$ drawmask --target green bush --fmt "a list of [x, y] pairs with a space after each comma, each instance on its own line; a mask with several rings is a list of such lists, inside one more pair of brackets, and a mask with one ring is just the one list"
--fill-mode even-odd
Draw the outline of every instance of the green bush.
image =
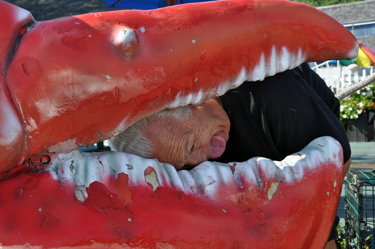
[[337, 227], [338, 235], [336, 239], [335, 240], [337, 249], [345, 249], [346, 247], [346, 239], [340, 235], [343, 233], [344, 233], [344, 227], [339, 223]]
[[346, 98], [340, 101], [341, 106], [340, 107], [340, 120], [342, 124], [346, 127], [347, 121], [350, 119], [357, 119], [362, 112], [366, 110], [371, 111], [375, 111], [375, 106], [374, 102], [375, 98], [374, 94], [375, 90], [375, 83], [373, 83], [360, 90]]

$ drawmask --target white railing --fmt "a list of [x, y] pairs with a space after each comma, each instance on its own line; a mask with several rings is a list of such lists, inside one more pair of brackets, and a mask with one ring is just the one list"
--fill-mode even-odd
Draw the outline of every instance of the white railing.
[[374, 73], [375, 71], [374, 67], [371, 66], [367, 67], [361, 67], [354, 64], [347, 66], [341, 66], [339, 62], [334, 65], [328, 61], [318, 65], [316, 63], [310, 64], [311, 68], [324, 80], [329, 87], [335, 94], [339, 92], [344, 88], [356, 83], [364, 79], [368, 76]]

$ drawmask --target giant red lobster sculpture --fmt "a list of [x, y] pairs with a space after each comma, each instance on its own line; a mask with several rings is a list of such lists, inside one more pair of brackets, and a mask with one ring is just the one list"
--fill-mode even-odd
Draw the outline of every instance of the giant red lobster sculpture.
[[190, 171], [177, 171], [170, 165], [128, 154], [115, 152], [84, 154], [73, 150], [114, 136], [136, 121], [163, 109], [199, 103], [239, 86], [245, 80], [256, 81], [297, 66], [303, 62], [356, 57], [358, 45], [354, 37], [342, 26], [321, 12], [307, 5], [285, 1], [236, 0], [182, 5], [149, 11], [136, 11], [130, 10], [89, 14], [36, 23], [28, 11], [0, 1], [1, 20], [0, 25], [0, 172], [3, 179], [0, 183], [0, 246], [78, 247], [167, 248], [322, 248], [327, 240], [340, 195], [342, 180], [342, 148], [333, 138], [325, 137], [314, 140], [302, 151], [277, 163], [264, 158], [253, 158], [246, 162], [225, 164], [206, 162]]

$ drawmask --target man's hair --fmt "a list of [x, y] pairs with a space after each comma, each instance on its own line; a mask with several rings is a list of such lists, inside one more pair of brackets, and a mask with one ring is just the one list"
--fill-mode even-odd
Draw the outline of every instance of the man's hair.
[[142, 157], [149, 158], [153, 157], [154, 149], [149, 138], [146, 135], [146, 131], [151, 123], [164, 118], [170, 117], [175, 119], [185, 121], [191, 116], [192, 110], [187, 106], [174, 109], [167, 109], [140, 120], [130, 126], [117, 136], [109, 140], [111, 146], [114, 150], [133, 154], [138, 155]]

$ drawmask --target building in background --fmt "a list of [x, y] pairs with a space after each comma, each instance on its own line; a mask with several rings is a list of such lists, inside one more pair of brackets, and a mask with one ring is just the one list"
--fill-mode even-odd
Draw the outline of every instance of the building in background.
[[[327, 6], [318, 8], [339, 22], [350, 31], [351, 31], [360, 42], [375, 50], [375, 0], [370, 0], [343, 4]], [[356, 61], [330, 61], [319, 64], [312, 65], [312, 67], [326, 82], [328, 86], [332, 89], [334, 93], [338, 93], [347, 87], [364, 79], [375, 72], [375, 68], [366, 63], [362, 63], [361, 58], [358, 56]], [[374, 141], [375, 127], [374, 120], [375, 113], [369, 109], [362, 112], [361, 106], [356, 106], [362, 103], [354, 104], [353, 100], [358, 98], [354, 98], [351, 100], [346, 100], [342, 102], [341, 119], [345, 118], [349, 141], [354, 142], [365, 142]], [[363, 87], [363, 91], [356, 95], [364, 95], [373, 96], [373, 92], [369, 91], [363, 92], [367, 89]], [[357, 111], [358, 115], [352, 113]], [[353, 106], [349, 103], [353, 102]]]
[[[356, 36], [357, 39], [369, 47], [375, 50], [375, 0], [370, 0], [368, 1], [364, 1], [342, 4], [320, 7], [317, 8], [326, 13], [339, 22]], [[329, 61], [316, 65], [311, 64], [311, 66], [326, 82], [329, 87], [336, 93], [340, 92], [343, 88], [356, 83], [364, 79], [368, 76], [375, 72], [375, 68], [371, 66], [363, 67], [357, 64], [353, 61], [348, 61], [344, 63], [341, 61]]]
[[320, 7], [318, 9], [324, 12], [339, 22], [353, 33], [359, 41], [374, 49], [375, 49], [375, 0], [369, 0], [367, 1], [363, 1], [344, 4], [335, 5]]

